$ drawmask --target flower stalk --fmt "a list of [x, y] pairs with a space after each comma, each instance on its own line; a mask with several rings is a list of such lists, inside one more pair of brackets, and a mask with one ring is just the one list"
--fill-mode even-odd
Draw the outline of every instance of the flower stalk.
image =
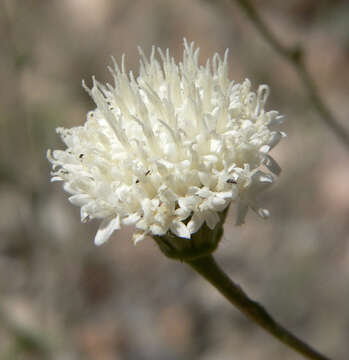
[[287, 346], [293, 349], [308, 359], [319, 360], [330, 360], [330, 358], [326, 357], [297, 337], [284, 327], [274, 320], [270, 314], [266, 311], [264, 307], [257, 302], [249, 298], [241, 288], [241, 287], [232, 281], [218, 265], [212, 255], [208, 255], [200, 258], [184, 261], [190, 266], [199, 274], [214, 286], [228, 301], [265, 330]]
[[212, 255], [218, 246], [223, 234], [223, 227], [228, 211], [227, 207], [223, 212], [219, 213], [220, 221], [212, 231], [205, 223], [196, 234], [194, 234], [190, 240], [177, 237], [170, 233], [162, 236], [153, 236], [153, 238], [163, 253], [168, 257], [186, 263], [218, 290], [228, 301], [265, 330], [287, 346], [302, 354], [305, 358], [315, 360], [331, 360], [311, 347], [277, 322], [272, 317], [265, 309], [262, 305], [248, 297], [239, 285], [235, 284], [216, 263]]

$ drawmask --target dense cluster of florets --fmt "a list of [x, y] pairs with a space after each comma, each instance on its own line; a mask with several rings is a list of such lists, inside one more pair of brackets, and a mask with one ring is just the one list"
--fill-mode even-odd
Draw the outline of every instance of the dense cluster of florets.
[[63, 181], [65, 190], [72, 195], [68, 198], [73, 204], [81, 207], [81, 218], [83, 222], [96, 218], [102, 221], [95, 238], [95, 243], [100, 244], [106, 241], [114, 231], [125, 225], [135, 225], [134, 241], [139, 241], [147, 235], [164, 235], [169, 231], [179, 237], [190, 238], [205, 222], [212, 230], [219, 221], [218, 213], [234, 202], [237, 206], [236, 224], [243, 224], [249, 206], [264, 218], [270, 213], [256, 204], [256, 197], [273, 183], [273, 176], [262, 171], [260, 167], [264, 165], [276, 175], [281, 169], [268, 153], [280, 140], [284, 134], [272, 128], [282, 121], [277, 111], [265, 111], [264, 107], [269, 93], [269, 87], [263, 84], [254, 92], [248, 79], [240, 84], [228, 79], [228, 51], [223, 59], [217, 54], [203, 66], [198, 65], [199, 50], [185, 41], [183, 60], [179, 64], [166, 52], [153, 48], [150, 58], [146, 58], [141, 50], [140, 72], [138, 77], [126, 72], [124, 58], [120, 69], [116, 62], [110, 70], [114, 78], [114, 86], [101, 84], [94, 79], [91, 90], [82, 84], [96, 103], [96, 109], [88, 113], [86, 122], [83, 126], [57, 130], [68, 149], [48, 152], [48, 157], [53, 166], [52, 181]]

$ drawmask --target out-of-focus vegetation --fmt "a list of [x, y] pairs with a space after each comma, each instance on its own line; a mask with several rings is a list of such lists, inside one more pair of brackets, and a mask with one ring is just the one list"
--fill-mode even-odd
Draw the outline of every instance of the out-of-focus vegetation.
[[[0, 5], [0, 76], [1, 80], [0, 119], [0, 360], [27, 359], [99, 360], [172, 359], [228, 360], [233, 359], [295, 359], [296, 354], [281, 345], [228, 305], [226, 301], [188, 268], [164, 258], [150, 238], [135, 247], [130, 240], [130, 231], [119, 232], [103, 247], [95, 248], [92, 240], [97, 224], [80, 224], [79, 210], [69, 204], [58, 183], [50, 184], [46, 149], [63, 147], [54, 131], [57, 126], [69, 127], [82, 124], [93, 104], [81, 86], [81, 79], [89, 80], [93, 74], [102, 81], [111, 81], [106, 68], [112, 54], [118, 59], [126, 52], [128, 67], [137, 72], [138, 60], [137, 45], [148, 51], [153, 44], [170, 49], [177, 59], [181, 57], [183, 36], [201, 46], [201, 60], [230, 47], [230, 77], [239, 81], [248, 76], [254, 84], [267, 83], [271, 86], [270, 108], [278, 109], [288, 117], [284, 128], [289, 135], [273, 154], [284, 169], [280, 180], [264, 200], [271, 212], [271, 219], [266, 222], [249, 213], [246, 226], [237, 229], [228, 218], [223, 242], [217, 253], [217, 259], [251, 296], [261, 301], [280, 322], [322, 351], [339, 360], [348, 359], [349, 317], [349, 155], [312, 109], [295, 73], [263, 40], [236, 5], [231, 0], [117, 0], [50, 0], [3, 0]], [[280, 39], [287, 44], [302, 42], [306, 45], [311, 72], [325, 100], [339, 120], [349, 129], [349, 3], [344, 0], [293, 0], [285, 2], [260, 0], [254, 2], [264, 18]]]

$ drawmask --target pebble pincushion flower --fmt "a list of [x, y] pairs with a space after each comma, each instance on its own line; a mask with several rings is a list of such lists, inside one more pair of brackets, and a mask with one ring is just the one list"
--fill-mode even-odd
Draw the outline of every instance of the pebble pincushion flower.
[[81, 207], [81, 218], [83, 222], [96, 218], [102, 220], [95, 238], [95, 244], [102, 244], [122, 225], [135, 225], [134, 241], [138, 241], [149, 235], [163, 235], [170, 232], [179, 237], [189, 239], [205, 222], [211, 230], [219, 223], [219, 213], [232, 203], [236, 204], [236, 224], [243, 224], [249, 206], [262, 217], [268, 217], [268, 211], [257, 205], [256, 197], [273, 183], [274, 177], [260, 169], [262, 165], [277, 175], [281, 169], [268, 153], [284, 135], [273, 127], [280, 123], [282, 118], [276, 111], [265, 111], [264, 107], [269, 93], [268, 85], [260, 85], [255, 93], [248, 79], [240, 84], [228, 79], [227, 50], [223, 59], [217, 54], [203, 66], [198, 65], [199, 50], [184, 40], [184, 58], [179, 64], [166, 52], [153, 49], [149, 59], [140, 51], [141, 60], [139, 76], [135, 77], [132, 72], [127, 73], [123, 56], [121, 68], [115, 63], [110, 70], [114, 78], [114, 86], [101, 84], [94, 79], [92, 88], [83, 85], [93, 99], [97, 107], [88, 113], [86, 123], [82, 126], [69, 129], [57, 128], [67, 150], [48, 151], [48, 158], [52, 165], [52, 181], [64, 181], [64, 190], [71, 194], [69, 202]]

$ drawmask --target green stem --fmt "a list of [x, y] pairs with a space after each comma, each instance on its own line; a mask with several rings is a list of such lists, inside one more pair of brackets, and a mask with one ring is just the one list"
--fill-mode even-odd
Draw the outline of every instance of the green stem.
[[215, 287], [230, 303], [238, 308], [242, 312], [267, 331], [286, 345], [301, 354], [306, 358], [316, 360], [330, 360], [329, 358], [321, 354], [294, 335], [275, 321], [262, 305], [257, 302], [250, 299], [237, 284], [234, 283], [222, 270], [215, 261], [212, 255], [208, 255], [194, 260], [186, 260], [185, 262], [188, 264]]
[[281, 43], [275, 35], [266, 24], [256, 9], [249, 0], [235, 0], [244, 11], [256, 28], [268, 43], [272, 46], [275, 51], [294, 67], [303, 85], [307, 90], [312, 104], [328, 127], [333, 131], [339, 140], [349, 149], [349, 133], [338, 121], [324, 102], [305, 64], [304, 59], [305, 56], [304, 51], [300, 46], [292, 47], [288, 47]]

